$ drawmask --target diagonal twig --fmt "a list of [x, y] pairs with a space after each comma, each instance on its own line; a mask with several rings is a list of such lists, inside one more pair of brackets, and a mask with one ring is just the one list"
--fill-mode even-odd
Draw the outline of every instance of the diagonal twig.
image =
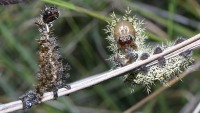
[[[189, 39], [168, 49], [159, 54], [154, 55], [145, 60], [136, 62], [132, 64], [126, 66], [113, 70], [100, 74], [94, 75], [90, 77], [74, 82], [70, 84], [71, 86], [71, 90], [67, 90], [64, 88], [59, 89], [58, 92], [58, 96], [62, 96], [65, 95], [87, 88], [112, 78], [115, 77], [125, 74], [136, 68], [140, 66], [154, 61], [159, 58], [163, 56], [172, 55], [174, 55], [170, 53], [178, 54], [184, 51], [194, 49], [194, 47], [198, 47], [199, 46], [200, 38], [200, 34], [197, 34]], [[0, 105], [0, 112], [10, 112], [22, 109], [22, 103], [19, 99], [19, 101], [12, 102]], [[51, 92], [47, 92], [49, 93], [45, 93], [42, 99], [42, 102], [46, 101], [54, 99], [53, 98], [53, 93]]]

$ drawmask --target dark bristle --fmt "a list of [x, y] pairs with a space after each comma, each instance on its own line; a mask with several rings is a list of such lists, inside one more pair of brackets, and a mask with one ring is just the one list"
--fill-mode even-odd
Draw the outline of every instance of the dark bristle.
[[129, 52], [128, 52], [125, 57], [125, 58], [129, 60], [130, 63], [135, 62], [138, 58], [138, 54], [137, 53]]
[[147, 65], [142, 65], [140, 68], [141, 71], [146, 72], [147, 72], [149, 68], [147, 67], [145, 66]]
[[182, 38], [178, 38], [175, 42], [175, 46], [176, 45], [186, 40]]
[[163, 52], [164, 51], [160, 48], [162, 47], [156, 47], [153, 53], [154, 54], [158, 54]]
[[192, 51], [191, 50], [187, 50], [187, 51], [180, 53], [179, 55], [184, 57], [185, 58], [192, 56]]
[[162, 68], [166, 65], [166, 59], [163, 57], [162, 57], [158, 59], [158, 66]]
[[143, 53], [140, 58], [140, 60], [144, 60], [148, 58], [150, 55], [147, 53]]

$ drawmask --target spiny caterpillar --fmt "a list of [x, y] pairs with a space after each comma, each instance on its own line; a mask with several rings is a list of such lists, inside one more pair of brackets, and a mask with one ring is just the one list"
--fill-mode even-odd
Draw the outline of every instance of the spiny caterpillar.
[[70, 66], [67, 64], [66, 64], [64, 59], [60, 54], [58, 50], [60, 47], [57, 45], [56, 40], [52, 33], [52, 26], [53, 21], [57, 19], [59, 15], [59, 13], [56, 7], [46, 7], [42, 12], [41, 19], [40, 17], [37, 21], [36, 19], [36, 24], [38, 25], [40, 33], [41, 33], [41, 37], [38, 41], [39, 47], [40, 45], [39, 54], [39, 70], [40, 68], [38, 75], [38, 84], [34, 87], [36, 88], [37, 98], [38, 96], [40, 101], [42, 96], [43, 96], [44, 91], [45, 92], [53, 91], [55, 95], [54, 96], [56, 99], [57, 95], [57, 90], [64, 87], [68, 89], [70, 89], [70, 86], [65, 84], [64, 81], [69, 77], [69, 73], [66, 74], [67, 71], [70, 70]]
[[54, 37], [52, 28], [53, 24], [53, 21], [57, 19], [59, 15], [59, 10], [55, 7], [47, 7], [43, 10], [42, 10], [40, 18], [38, 18], [35, 22], [35, 24], [39, 27], [39, 31], [41, 35], [40, 39], [37, 41], [39, 46], [38, 58], [39, 60], [39, 71], [37, 74], [37, 78], [38, 82], [35, 86], [35, 90], [30, 92], [29, 92], [21, 97], [20, 98], [23, 102], [24, 108], [29, 108], [33, 105], [40, 103], [41, 100], [44, 93], [53, 91], [54, 96], [55, 100], [58, 96], [57, 93], [58, 89], [62, 88], [71, 89], [70, 85], [65, 84], [65, 80], [69, 77], [69, 73], [66, 72], [70, 70], [70, 66], [66, 63], [64, 58], [60, 55], [59, 48], [60, 48], [57, 43], [56, 40], [55, 35]]
[[[152, 55], [161, 53], [172, 46], [182, 42], [185, 39], [180, 38], [175, 41], [175, 43], [172, 42], [165, 45], [163, 44], [159, 45], [155, 47], [152, 47], [145, 43], [145, 40], [148, 38], [145, 33], [145, 29], [141, 27], [144, 24], [143, 21], [139, 20], [136, 16], [130, 17], [131, 10], [127, 9], [129, 10], [126, 10], [126, 14], [121, 18], [117, 18], [114, 13], [111, 15], [112, 21], [108, 23], [108, 24], [105, 31], [109, 34], [106, 39], [107, 39], [110, 44], [108, 47], [113, 54], [111, 55], [109, 59], [113, 64], [113, 68], [123, 67], [124, 66], [138, 61], [147, 59]], [[186, 69], [192, 64], [194, 60], [191, 58], [192, 54], [192, 52], [188, 50], [178, 55], [168, 58], [163, 57], [159, 58], [155, 64], [149, 66], [145, 65], [141, 66], [130, 73], [123, 76], [123, 81], [131, 87], [131, 92], [134, 91], [134, 86], [139, 85], [145, 86], [147, 93], [151, 92], [151, 86], [155, 84], [158, 81], [167, 86], [167, 82], [171, 79], [178, 76], [181, 73]]]

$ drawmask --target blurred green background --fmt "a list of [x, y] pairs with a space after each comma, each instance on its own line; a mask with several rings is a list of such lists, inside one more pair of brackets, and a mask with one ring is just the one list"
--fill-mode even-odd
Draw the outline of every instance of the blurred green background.
[[[136, 15], [145, 21], [145, 26], [149, 40], [146, 42], [159, 43], [174, 40], [180, 36], [188, 38], [200, 32], [200, 2], [196, 0], [153, 0], [149, 1], [143, 0], [134, 0], [130, 1], [126, 0], [50, 0], [42, 0], [34, 1], [28, 0], [28, 2], [24, 3], [9, 5], [0, 5], [0, 103], [5, 103], [17, 100], [20, 95], [32, 88], [33, 84], [35, 84], [35, 76], [38, 69], [37, 62], [37, 52], [38, 48], [36, 40], [39, 39], [40, 35], [37, 27], [34, 23], [34, 20], [39, 17], [41, 8], [52, 3], [58, 7], [61, 13], [59, 19], [54, 22], [55, 34], [61, 47], [61, 51], [64, 56], [72, 68], [70, 72], [71, 76], [68, 82], [73, 82], [89, 76], [110, 70], [112, 67], [111, 63], [107, 60], [112, 53], [107, 49], [108, 44], [104, 30], [107, 23], [105, 22], [110, 20], [110, 14], [114, 11], [118, 17], [124, 14], [128, 6], [132, 11], [132, 16]], [[130, 90], [128, 86], [124, 85], [120, 78], [115, 78], [83, 90], [73, 93], [68, 96], [61, 97], [56, 101], [49, 101], [36, 106], [27, 111], [27, 113], [112, 113], [120, 113], [134, 105], [148, 95], [143, 87], [137, 87], [131, 95]], [[182, 113], [192, 99], [199, 97], [200, 89], [200, 80], [199, 71], [195, 71], [183, 79], [183, 82], [180, 81], [158, 96], [137, 110], [137, 112], [144, 113]], [[152, 90], [156, 90], [163, 85], [157, 84]], [[195, 53], [195, 59], [199, 59], [198, 49]], [[19, 113], [24, 111], [15, 111]]]

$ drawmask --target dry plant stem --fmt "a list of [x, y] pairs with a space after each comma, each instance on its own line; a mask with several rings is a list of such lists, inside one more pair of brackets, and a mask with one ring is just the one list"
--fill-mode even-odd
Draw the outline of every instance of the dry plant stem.
[[[194, 42], [200, 40], [200, 34], [198, 34], [193, 37], [185, 41], [170, 48], [159, 54], [154, 55], [150, 57], [146, 60], [140, 61], [134, 63], [117, 69], [113, 70], [100, 74], [95, 75], [76, 82], [69, 84], [71, 85], [71, 89], [69, 90], [64, 89], [66, 88], [62, 88], [58, 90], [58, 96], [61, 96], [69, 94], [85, 88], [90, 87], [94, 85], [102, 82], [111, 78], [119, 76], [129, 72], [138, 67], [145, 64], [152, 62], [157, 59], [163, 56], [165, 56], [169, 54], [174, 52], [178, 53], [182, 53], [178, 50], [180, 49], [187, 50], [197, 46], [199, 44]], [[20, 101], [15, 101], [17, 102], [13, 102], [5, 104], [0, 105], [0, 112], [11, 112], [17, 110], [22, 109], [22, 102]], [[51, 92], [47, 92], [49, 93], [45, 93], [42, 99], [42, 102], [46, 101], [54, 99], [53, 98], [53, 93]], [[197, 44], [197, 45], [194, 45], [194, 43]]]
[[193, 112], [194, 113], [199, 113], [200, 111], [200, 101], [197, 106]]
[[[139, 102], [131, 107], [125, 111], [123, 112], [126, 113], [131, 113], [137, 109], [141, 107], [146, 103], [157, 96], [161, 93], [168, 88], [169, 88], [169, 87], [163, 86], [154, 92], [150, 94], [150, 95], [143, 99]], [[193, 65], [183, 73], [179, 75], [180, 77], [180, 79], [185, 77], [186, 76], [190, 73], [194, 71], [199, 69], [200, 65], [200, 61], [197, 62], [197, 63]], [[177, 82], [180, 81], [179, 79], [175, 78], [173, 79], [167, 83], [169, 86], [171, 86]]]

